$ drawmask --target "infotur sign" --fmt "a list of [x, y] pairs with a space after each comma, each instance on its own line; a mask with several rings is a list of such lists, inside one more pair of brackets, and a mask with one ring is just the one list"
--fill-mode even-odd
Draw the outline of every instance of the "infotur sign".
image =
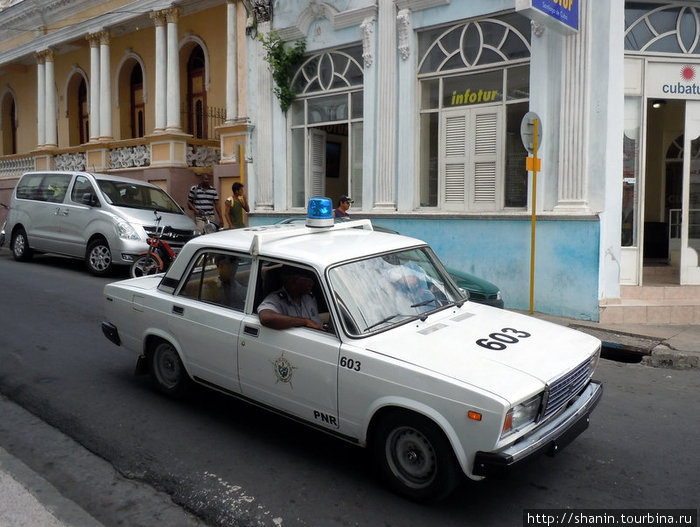
[[567, 34], [574, 33], [579, 30], [579, 0], [516, 0], [516, 10], [545, 26]]

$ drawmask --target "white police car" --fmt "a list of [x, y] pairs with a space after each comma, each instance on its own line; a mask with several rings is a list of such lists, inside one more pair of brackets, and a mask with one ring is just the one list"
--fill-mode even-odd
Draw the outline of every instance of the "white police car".
[[[169, 394], [180, 394], [191, 380], [282, 413], [371, 450], [381, 473], [392, 488], [415, 500], [434, 500], [445, 496], [456, 487], [462, 473], [474, 479], [504, 472], [542, 453], [553, 453], [587, 428], [590, 413], [602, 395], [602, 386], [591, 379], [600, 355], [600, 341], [589, 335], [519, 314], [471, 302], [462, 295], [430, 248], [418, 239], [373, 231], [369, 220], [333, 224], [331, 201], [316, 197], [309, 203], [309, 226], [277, 225], [219, 232], [189, 240], [166, 275], [146, 276], [105, 285], [105, 336], [137, 354], [141, 371], [148, 371], [157, 388]], [[308, 307], [297, 327], [276, 330], [262, 324], [257, 309], [265, 297]], [[282, 269], [307, 273], [306, 290], [282, 289]], [[312, 315], [321, 325], [306, 323]]]

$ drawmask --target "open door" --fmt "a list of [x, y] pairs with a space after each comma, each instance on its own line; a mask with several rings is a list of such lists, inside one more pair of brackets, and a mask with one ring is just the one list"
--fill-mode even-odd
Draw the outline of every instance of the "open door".
[[700, 284], [700, 271], [698, 255], [700, 251], [700, 101], [690, 101], [686, 101], [683, 171], [682, 207], [681, 216], [681, 264], [680, 281], [682, 285], [691, 284]]

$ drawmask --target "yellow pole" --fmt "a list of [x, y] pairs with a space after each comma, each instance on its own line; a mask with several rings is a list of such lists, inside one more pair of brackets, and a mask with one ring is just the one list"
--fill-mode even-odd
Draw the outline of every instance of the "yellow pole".
[[531, 250], [530, 273], [530, 297], [529, 310], [530, 314], [534, 314], [534, 286], [535, 264], [535, 255], [536, 211], [537, 180], [538, 162], [538, 119], [533, 119], [533, 130], [534, 134], [533, 141], [533, 157], [532, 170], [533, 174], [532, 187], [531, 218]]

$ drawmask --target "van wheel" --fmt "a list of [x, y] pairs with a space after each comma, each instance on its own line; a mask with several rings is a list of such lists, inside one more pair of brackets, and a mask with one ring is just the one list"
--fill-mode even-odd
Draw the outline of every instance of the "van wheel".
[[433, 502], [444, 498], [459, 484], [461, 472], [450, 444], [443, 432], [433, 421], [421, 415], [405, 411], [395, 411], [383, 417], [376, 428], [372, 446], [376, 464], [383, 479], [393, 490], [413, 500], [421, 502]]
[[103, 239], [98, 238], [90, 243], [88, 247], [86, 259], [86, 264], [90, 272], [97, 276], [104, 276], [110, 273], [113, 268], [113, 262], [110, 248], [106, 241]]
[[26, 233], [24, 229], [20, 228], [12, 238], [11, 247], [14, 259], [18, 261], [27, 261], [32, 258], [33, 252], [29, 245]]

